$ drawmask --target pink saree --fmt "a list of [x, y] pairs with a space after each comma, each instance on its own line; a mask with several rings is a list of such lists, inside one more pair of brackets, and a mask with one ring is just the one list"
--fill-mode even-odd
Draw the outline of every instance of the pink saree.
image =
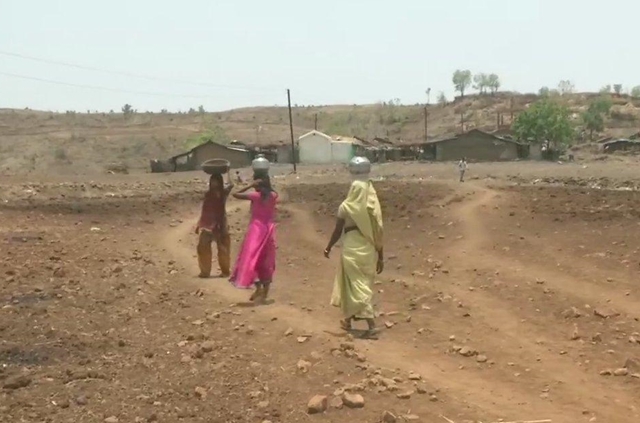
[[275, 216], [277, 193], [271, 192], [267, 198], [263, 200], [259, 191], [248, 194], [251, 202], [251, 219], [239, 252], [234, 269], [229, 281], [236, 287], [246, 289], [253, 287], [256, 281], [271, 281], [275, 270], [276, 253], [275, 230]]

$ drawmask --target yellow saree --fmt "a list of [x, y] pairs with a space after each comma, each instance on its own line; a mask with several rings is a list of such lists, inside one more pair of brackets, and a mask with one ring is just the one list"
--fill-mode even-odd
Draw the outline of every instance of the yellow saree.
[[372, 303], [373, 295], [372, 285], [376, 274], [376, 266], [378, 255], [378, 251], [382, 249], [383, 233], [383, 228], [381, 208], [375, 189], [370, 181], [354, 181], [351, 186], [347, 197], [339, 207], [338, 216], [346, 221], [345, 227], [357, 226], [358, 230], [352, 230], [343, 235], [341, 262], [335, 279], [331, 301], [332, 306], [340, 307], [347, 318], [352, 317], [359, 319], [374, 319], [374, 312]]

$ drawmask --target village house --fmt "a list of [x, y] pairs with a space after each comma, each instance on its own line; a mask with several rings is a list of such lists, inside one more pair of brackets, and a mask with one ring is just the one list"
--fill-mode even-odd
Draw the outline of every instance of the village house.
[[151, 172], [170, 172], [199, 170], [204, 162], [213, 159], [225, 159], [229, 161], [232, 168], [241, 168], [250, 166], [251, 162], [251, 156], [249, 151], [243, 148], [227, 146], [211, 141], [207, 141], [186, 152], [172, 157], [165, 161], [155, 160], [151, 160]]
[[333, 138], [323, 133], [314, 130], [299, 137], [298, 141], [299, 157], [300, 163], [307, 164], [318, 164], [347, 163], [356, 153], [359, 143], [356, 139], [339, 137]]
[[602, 144], [603, 151], [606, 153], [614, 153], [618, 151], [624, 151], [633, 152], [637, 153], [640, 152], [640, 141], [636, 140], [628, 139], [618, 139], [614, 140], [608, 141]]
[[471, 161], [481, 162], [484, 161], [504, 161], [521, 159], [528, 156], [528, 146], [509, 139], [500, 137], [474, 128], [473, 130], [447, 138], [428, 142], [423, 145], [425, 156], [430, 157], [438, 161], [454, 161], [464, 157]]

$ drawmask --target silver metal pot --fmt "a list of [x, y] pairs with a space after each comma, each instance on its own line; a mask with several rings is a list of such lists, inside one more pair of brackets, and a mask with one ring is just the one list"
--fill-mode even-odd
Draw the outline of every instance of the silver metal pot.
[[349, 171], [352, 175], [356, 175], [361, 176], [368, 175], [371, 171], [372, 166], [370, 161], [365, 157], [359, 156], [355, 156], [349, 161], [348, 166]]
[[270, 167], [270, 162], [265, 158], [263, 154], [258, 154], [254, 160], [252, 162], [252, 168], [254, 172], [263, 173], [268, 172], [268, 171]]

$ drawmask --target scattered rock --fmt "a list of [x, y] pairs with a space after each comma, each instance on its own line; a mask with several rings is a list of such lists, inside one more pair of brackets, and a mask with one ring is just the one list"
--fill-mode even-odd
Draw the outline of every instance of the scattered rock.
[[488, 357], [484, 355], [479, 355], [476, 357], [476, 361], [479, 363], [486, 363], [488, 361]]
[[397, 422], [397, 418], [395, 415], [388, 411], [385, 411], [382, 416], [382, 420], [381, 418], [382, 423], [395, 423]]
[[304, 343], [310, 338], [305, 336], [301, 336], [297, 338], [297, 342], [300, 343]]
[[406, 415], [403, 415], [401, 418], [406, 421], [416, 421], [420, 420], [420, 417], [416, 415], [410, 414]]
[[310, 362], [303, 360], [299, 360], [297, 364], [297, 368], [300, 372], [305, 373], [307, 373], [312, 365]]
[[638, 373], [640, 372], [640, 360], [635, 358], [630, 358], [625, 361], [625, 363], [624, 368], [628, 368], [631, 372]]
[[213, 351], [215, 347], [215, 343], [212, 341], [204, 341], [206, 342], [202, 343], [201, 348], [204, 353], [209, 353]]
[[197, 397], [201, 399], [205, 399], [207, 395], [207, 391], [205, 388], [201, 387], [196, 387], [195, 389], [195, 393]]
[[350, 408], [363, 408], [365, 404], [365, 400], [364, 399], [361, 395], [357, 394], [353, 394], [346, 392], [345, 392], [342, 397], [342, 398], [344, 405]]
[[340, 349], [343, 351], [351, 351], [355, 350], [355, 344], [351, 342], [344, 342], [340, 344]]
[[341, 397], [333, 397], [329, 403], [329, 406], [332, 408], [337, 409], [341, 409], [344, 407], [344, 403]]
[[571, 340], [575, 341], [580, 339], [580, 335], [577, 326], [574, 326], [574, 328], [570, 337]]
[[15, 390], [19, 389], [24, 388], [30, 385], [32, 381], [30, 377], [22, 375], [20, 376], [10, 377], [5, 380], [2, 387], [6, 390]]
[[385, 324], [385, 327], [389, 329], [393, 327], [396, 324], [390, 321], [385, 321], [384, 326]]
[[626, 376], [630, 373], [629, 372], [627, 368], [621, 368], [617, 369], [613, 372], [614, 376], [620, 377], [622, 376]]
[[308, 414], [320, 414], [327, 410], [328, 400], [327, 396], [320, 395], [316, 395], [308, 401], [307, 410]]
[[292, 335], [293, 333], [293, 329], [291, 328], [289, 328], [285, 331], [284, 336], [288, 336], [287, 337]]
[[611, 310], [600, 308], [596, 309], [594, 309], [594, 315], [601, 318], [608, 319], [610, 318], [619, 316], [619, 313], [617, 313]]
[[412, 391], [405, 391], [400, 393], [399, 392], [396, 396], [400, 399], [410, 399], [414, 392]]
[[562, 315], [565, 319], [574, 318], [578, 318], [582, 316], [582, 313], [575, 307], [571, 307], [570, 309], [566, 310], [562, 313]]
[[469, 347], [465, 347], [467, 346], [463, 347], [459, 350], [459, 354], [465, 357], [471, 357], [475, 355], [476, 355], [476, 351]]
[[599, 374], [602, 376], [611, 376], [613, 373], [613, 371], [608, 369], [606, 370], [602, 370]]
[[119, 421], [119, 419], [118, 418], [114, 416], [110, 416], [103, 421], [106, 423], [118, 423]]
[[86, 396], [77, 396], [79, 397], [75, 398], [75, 403], [80, 406], [84, 406], [88, 404], [88, 400]]
[[420, 381], [422, 378], [419, 374], [412, 372], [408, 375], [409, 380], [416, 381]]

